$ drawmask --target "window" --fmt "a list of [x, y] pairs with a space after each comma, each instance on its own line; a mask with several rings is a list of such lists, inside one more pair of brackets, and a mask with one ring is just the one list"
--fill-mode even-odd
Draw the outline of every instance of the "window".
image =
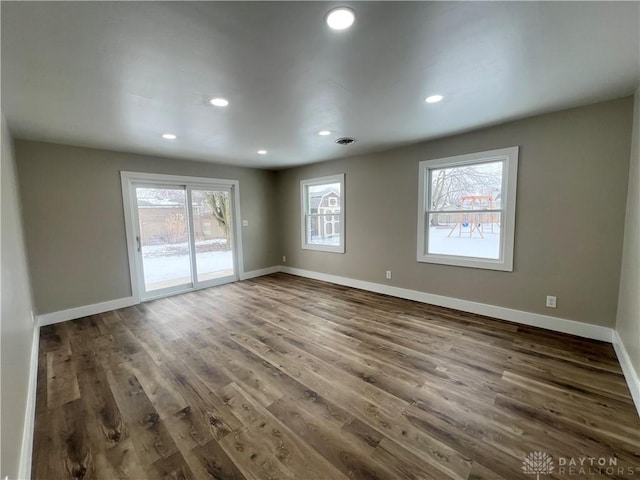
[[513, 253], [518, 153], [518, 147], [503, 149], [419, 162], [419, 195], [417, 261], [423, 262], [508, 271], [513, 271]]
[[301, 181], [302, 241], [302, 248], [329, 252], [344, 253], [344, 174]]

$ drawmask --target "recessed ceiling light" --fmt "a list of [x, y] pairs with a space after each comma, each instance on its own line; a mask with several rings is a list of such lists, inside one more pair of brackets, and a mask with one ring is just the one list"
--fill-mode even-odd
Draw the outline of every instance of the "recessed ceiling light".
[[224, 107], [228, 106], [229, 102], [228, 100], [224, 98], [217, 97], [215, 98], [211, 98], [209, 101], [210, 104], [214, 106], [220, 107]]
[[174, 134], [168, 133], [164, 133], [163, 135], [162, 133], [162, 138], [169, 140], [174, 140], [178, 137]]
[[441, 95], [437, 94], [436, 95], [432, 95], [426, 98], [425, 101], [427, 103], [435, 103], [439, 102], [445, 98]]
[[257, 153], [261, 155], [266, 155], [268, 152], [265, 150], [258, 150]]
[[355, 17], [354, 12], [350, 9], [345, 7], [341, 7], [330, 11], [326, 17], [326, 22], [329, 27], [335, 30], [343, 30], [348, 28], [354, 23]]
[[327, 130], [323, 130], [318, 132], [318, 135], [323, 136], [327, 136], [331, 134], [331, 131]]

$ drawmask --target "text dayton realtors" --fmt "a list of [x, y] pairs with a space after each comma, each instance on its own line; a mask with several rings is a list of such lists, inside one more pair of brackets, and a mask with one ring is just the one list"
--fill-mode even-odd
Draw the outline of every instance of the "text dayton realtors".
[[558, 457], [558, 473], [562, 475], [591, 475], [595, 474], [606, 475], [633, 475], [640, 472], [640, 467], [618, 465], [618, 458], [614, 457]]

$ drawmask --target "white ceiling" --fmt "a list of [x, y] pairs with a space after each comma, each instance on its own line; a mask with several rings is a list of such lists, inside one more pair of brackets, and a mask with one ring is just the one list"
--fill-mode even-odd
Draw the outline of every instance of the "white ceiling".
[[[336, 4], [327, 2], [2, 2], [2, 110], [15, 137], [258, 167], [278, 168], [380, 150], [535, 114], [633, 94], [640, 81], [639, 2], [585, 2], [351, 2], [358, 19], [350, 31], [329, 31], [323, 17]], [[231, 104], [223, 109], [208, 106], [208, 97], [225, 96]], [[446, 96], [440, 104], [426, 105], [423, 98], [437, 92]], [[340, 136], [354, 136], [358, 141], [349, 147], [333, 143]], [[179, 137], [171, 142], [160, 137], [167, 131]], [[316, 135], [323, 128], [335, 132], [326, 138]], [[257, 149], [268, 149], [268, 155], [256, 155]]]

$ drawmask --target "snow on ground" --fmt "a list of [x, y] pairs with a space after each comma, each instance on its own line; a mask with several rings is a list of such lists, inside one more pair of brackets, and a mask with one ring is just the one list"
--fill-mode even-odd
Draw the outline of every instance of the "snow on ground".
[[[157, 245], [143, 245], [142, 249], [144, 259], [156, 256], [181, 255], [189, 253], [189, 245], [186, 241], [181, 243], [165, 243]], [[213, 247], [219, 247], [221, 251], [226, 244], [226, 239], [210, 239], [210, 240], [195, 241], [196, 250], [213, 250]]]
[[492, 234], [490, 226], [485, 224], [483, 234], [484, 238], [481, 238], [477, 231], [473, 231], [473, 236], [469, 238], [469, 227], [463, 227], [461, 237], [458, 236], [458, 227], [454, 230], [450, 237], [448, 236], [451, 231], [450, 227], [444, 228], [430, 227], [428, 232], [429, 240], [429, 253], [434, 254], [440, 254], [464, 256], [470, 256], [478, 258], [498, 259], [500, 252], [500, 230], [498, 226], [494, 224]]
[[340, 243], [340, 236], [338, 235], [324, 237], [320, 236], [315, 236], [315, 235], [310, 238], [309, 244], [320, 245], [325, 245], [338, 246]]
[[[156, 284], [165, 284], [162, 286], [177, 285], [191, 282], [190, 258], [187, 253], [177, 255], [173, 252], [167, 255], [158, 255], [157, 253], [168, 246], [152, 246], [143, 248], [143, 258], [145, 283], [149, 288]], [[232, 250], [226, 251], [215, 251], [196, 254], [196, 258], [199, 275], [222, 271], [233, 271], [233, 259]], [[196, 242], [197, 246], [202, 242]]]

